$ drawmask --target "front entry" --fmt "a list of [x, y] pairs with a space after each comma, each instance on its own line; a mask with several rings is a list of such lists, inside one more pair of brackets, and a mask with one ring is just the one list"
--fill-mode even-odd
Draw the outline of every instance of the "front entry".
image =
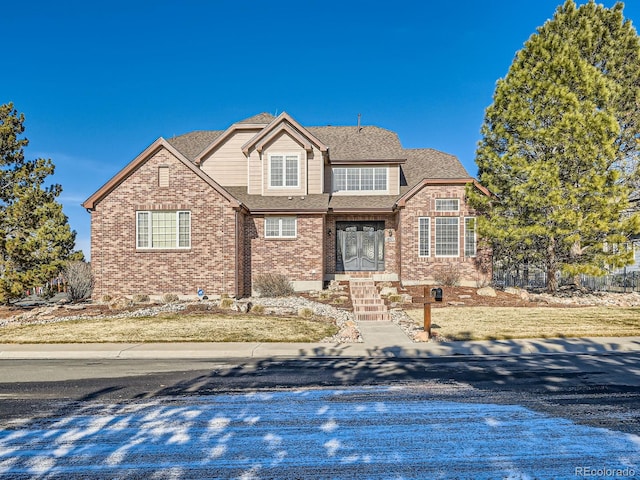
[[380, 222], [336, 222], [336, 271], [384, 271], [384, 221]]

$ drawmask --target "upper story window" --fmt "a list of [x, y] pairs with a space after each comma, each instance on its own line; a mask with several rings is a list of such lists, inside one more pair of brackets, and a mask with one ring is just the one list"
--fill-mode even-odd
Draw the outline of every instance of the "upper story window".
[[441, 212], [459, 212], [459, 199], [435, 199], [435, 210]]
[[299, 187], [299, 158], [298, 154], [273, 154], [269, 156], [269, 183], [270, 187], [295, 188]]
[[333, 192], [348, 191], [361, 191], [382, 192], [388, 190], [388, 167], [335, 167], [333, 170]]
[[189, 211], [138, 211], [136, 214], [136, 246], [141, 249], [171, 249], [190, 248], [190, 240], [191, 224]]

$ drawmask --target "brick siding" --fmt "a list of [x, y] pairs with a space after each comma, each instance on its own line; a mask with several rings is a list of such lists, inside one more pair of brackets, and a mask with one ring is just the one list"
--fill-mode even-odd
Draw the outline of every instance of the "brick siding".
[[297, 215], [297, 237], [292, 239], [265, 238], [264, 228], [265, 216], [247, 216], [245, 220], [244, 237], [244, 290], [246, 295], [250, 295], [255, 276], [266, 273], [277, 273], [286, 275], [290, 280], [302, 282], [313, 281], [322, 282], [324, 267], [321, 241], [325, 228], [324, 215]]
[[[175, 293], [181, 295], [196, 295], [200, 287], [209, 295], [236, 293], [236, 213], [229, 205], [228, 201], [166, 150], [162, 149], [156, 153], [97, 204], [92, 214], [92, 267], [96, 280], [93, 297], [98, 299], [105, 295], [125, 295], [138, 294], [161, 295], [165, 293]], [[136, 248], [136, 212], [140, 210], [187, 210], [191, 212], [191, 248], [184, 250], [141, 250]], [[160, 165], [169, 167], [169, 187], [158, 187], [158, 169]]]
[[[401, 278], [403, 282], [432, 283], [437, 279], [452, 270], [458, 274], [462, 283], [474, 286], [490, 279], [490, 268], [487, 264], [488, 252], [479, 249], [475, 257], [464, 257], [464, 218], [476, 216], [474, 212], [465, 204], [465, 185], [442, 186], [426, 186], [407, 201], [404, 209], [400, 210], [400, 240]], [[459, 217], [459, 235], [460, 257], [435, 257], [435, 217]], [[430, 241], [431, 251], [428, 257], [419, 257], [418, 217], [430, 217]], [[456, 212], [441, 212], [435, 210], [435, 198], [459, 198], [460, 211]]]

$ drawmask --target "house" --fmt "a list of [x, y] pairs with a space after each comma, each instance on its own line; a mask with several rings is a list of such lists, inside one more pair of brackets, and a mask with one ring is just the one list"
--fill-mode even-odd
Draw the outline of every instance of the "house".
[[478, 251], [474, 215], [465, 202], [465, 189], [468, 183], [488, 194], [465, 170], [456, 157], [430, 149], [403, 149], [396, 133], [376, 126], [303, 126], [285, 112], [276, 117], [263, 113], [231, 125], [225, 130], [192, 132], [169, 139], [159, 138], [82, 204], [91, 214], [92, 267], [95, 277], [94, 298], [105, 295], [174, 293], [195, 296], [199, 290], [210, 296], [225, 294], [238, 297], [251, 295], [256, 276], [270, 271], [287, 275], [296, 290], [319, 290], [328, 280], [370, 276], [375, 280], [401, 281], [404, 285], [432, 283], [446, 271], [454, 271], [463, 283], [475, 285], [479, 278], [491, 274]]

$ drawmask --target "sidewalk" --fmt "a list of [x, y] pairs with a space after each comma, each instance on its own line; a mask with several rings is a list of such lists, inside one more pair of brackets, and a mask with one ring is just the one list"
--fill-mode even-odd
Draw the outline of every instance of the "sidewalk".
[[417, 358], [466, 355], [520, 355], [535, 354], [640, 352], [640, 337], [615, 337], [527, 339], [488, 341], [472, 341], [413, 343], [397, 325], [391, 322], [376, 321], [358, 323], [364, 343], [331, 344], [327, 343], [170, 343], [136, 344], [132, 343], [64, 344], [0, 344], [0, 359], [183, 359], [204, 358], [210, 359], [255, 358], [311, 358], [362, 357]]

